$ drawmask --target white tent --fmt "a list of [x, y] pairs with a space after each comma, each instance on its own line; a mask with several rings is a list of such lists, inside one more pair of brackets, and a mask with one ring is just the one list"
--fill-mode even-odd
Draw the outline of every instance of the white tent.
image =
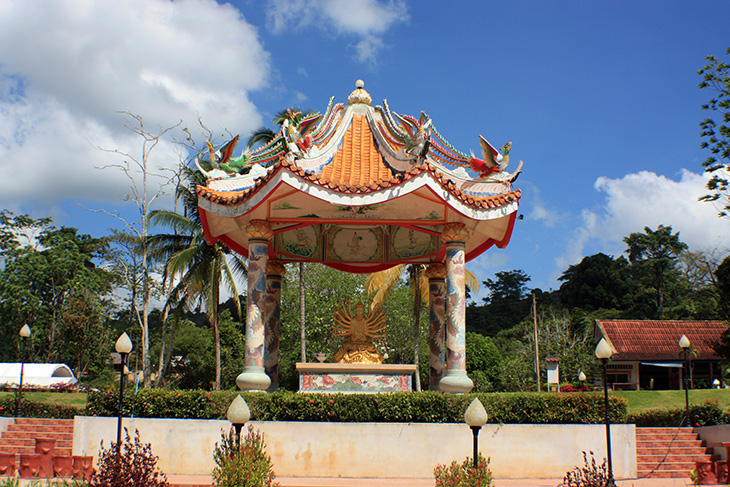
[[[24, 388], [32, 386], [47, 388], [55, 384], [75, 384], [77, 381], [71, 369], [66, 364], [47, 364], [27, 363], [23, 365], [23, 382]], [[11, 386], [18, 386], [20, 381], [21, 363], [0, 363], [0, 385]]]

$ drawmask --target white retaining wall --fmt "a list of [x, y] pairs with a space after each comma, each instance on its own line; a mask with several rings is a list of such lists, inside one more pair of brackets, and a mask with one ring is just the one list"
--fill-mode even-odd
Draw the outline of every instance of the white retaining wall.
[[[283, 477], [432, 478], [435, 465], [472, 457], [472, 432], [466, 424], [283, 422], [266, 422], [252, 421], [252, 425], [265, 433], [268, 453], [272, 457], [275, 473]], [[599, 462], [606, 454], [605, 425], [566, 425], [486, 424], [479, 434], [479, 447], [484, 457], [491, 457], [490, 467], [495, 478], [562, 478], [567, 471], [583, 464], [582, 451], [592, 451]], [[143, 442], [151, 443], [153, 452], [160, 457], [158, 465], [165, 474], [209, 474], [213, 467], [213, 449], [223, 430], [230, 429], [230, 422], [219, 420], [142, 419], [124, 418], [123, 424], [131, 432], [137, 429]], [[73, 455], [97, 455], [101, 440], [107, 447], [110, 441], [116, 441], [117, 418], [77, 417], [75, 419]], [[613, 469], [615, 478], [636, 478], [635, 425], [611, 425]]]

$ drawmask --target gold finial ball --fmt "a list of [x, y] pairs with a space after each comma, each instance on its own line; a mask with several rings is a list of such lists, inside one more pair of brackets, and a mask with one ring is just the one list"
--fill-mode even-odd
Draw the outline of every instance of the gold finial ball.
[[371, 105], [372, 99], [370, 95], [364, 88], [364, 81], [359, 78], [356, 82], [356, 89], [349, 95], [348, 100], [348, 105], [360, 104]]

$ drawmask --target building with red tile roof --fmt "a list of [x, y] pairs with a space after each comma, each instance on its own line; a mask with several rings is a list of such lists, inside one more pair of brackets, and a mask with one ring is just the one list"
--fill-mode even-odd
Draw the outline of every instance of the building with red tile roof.
[[594, 331], [595, 339], [606, 338], [614, 353], [608, 366], [608, 384], [615, 389], [621, 388], [642, 389], [682, 389], [683, 352], [679, 345], [680, 338], [684, 335], [689, 339], [691, 345], [689, 356], [692, 367], [691, 377], [695, 387], [710, 387], [715, 379], [721, 380], [720, 359], [713, 350], [713, 345], [728, 327], [727, 323], [722, 321], [669, 321], [647, 320], [596, 320]]

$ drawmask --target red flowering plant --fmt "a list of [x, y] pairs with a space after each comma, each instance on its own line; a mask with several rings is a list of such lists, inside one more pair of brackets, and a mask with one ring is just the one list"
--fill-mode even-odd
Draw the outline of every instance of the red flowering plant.
[[474, 468], [474, 463], [473, 458], [467, 458], [460, 464], [454, 461], [449, 466], [443, 465], [439, 465], [434, 469], [435, 483], [435, 487], [491, 487], [492, 475], [489, 468], [490, 458], [485, 459], [478, 453], [477, 460], [477, 468]]
[[279, 484], [274, 481], [275, 475], [270, 457], [265, 453], [265, 443], [263, 434], [249, 425], [247, 434], [242, 440], [233, 429], [227, 433], [222, 433], [220, 443], [215, 443], [214, 458], [216, 465], [212, 473], [215, 487], [278, 487]]

